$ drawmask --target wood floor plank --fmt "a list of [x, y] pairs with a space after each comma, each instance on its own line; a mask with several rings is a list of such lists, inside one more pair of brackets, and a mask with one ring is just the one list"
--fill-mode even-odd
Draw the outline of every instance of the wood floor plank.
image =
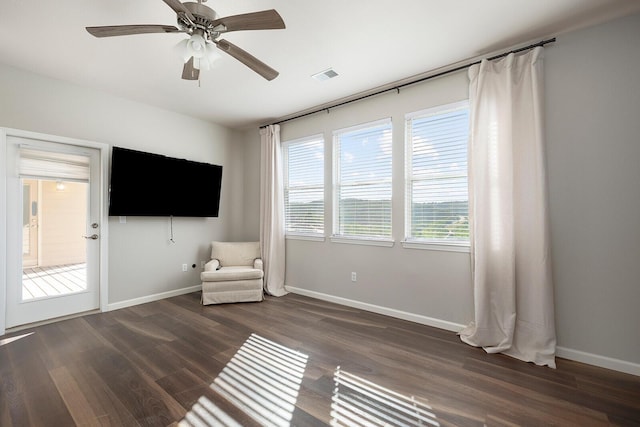
[[130, 351], [123, 353], [125, 357], [141, 371], [145, 373], [153, 380], [157, 380], [178, 371], [184, 367], [184, 358], [175, 352], [167, 351], [164, 347], [156, 345], [140, 347]]
[[181, 369], [161, 378], [156, 381], [167, 393], [173, 396], [195, 388], [199, 388], [203, 386], [208, 386], [207, 382], [186, 368], [181, 368]]
[[66, 367], [60, 367], [50, 370], [49, 372], [58, 391], [65, 403], [73, 419], [77, 425], [88, 425], [95, 424], [98, 418], [108, 414], [96, 414], [93, 407], [89, 402], [77, 383]]
[[31, 425], [36, 426], [70, 426], [74, 425], [73, 419], [66, 405], [52, 381], [48, 380], [35, 387], [31, 386], [24, 392], [24, 398]]
[[92, 367], [104, 382], [118, 398], [140, 425], [166, 425], [183, 416], [185, 412], [184, 408], [180, 405], [148, 376], [134, 367], [122, 354], [114, 351], [109, 351], [96, 356], [92, 363]]
[[93, 408], [93, 412], [97, 414], [105, 414], [99, 416], [95, 421], [100, 425], [110, 426], [139, 427], [140, 425], [114, 392], [108, 386], [100, 375], [98, 375], [92, 367], [94, 357], [89, 354], [85, 354], [85, 360], [70, 367], [68, 369], [79, 388]]
[[216, 358], [212, 357], [211, 354], [201, 351], [197, 344], [182, 340], [178, 340], [168, 345], [160, 346], [160, 350], [169, 352], [181, 358], [185, 367], [195, 373], [199, 374], [203, 380], [210, 383], [224, 367], [224, 363], [219, 362]]

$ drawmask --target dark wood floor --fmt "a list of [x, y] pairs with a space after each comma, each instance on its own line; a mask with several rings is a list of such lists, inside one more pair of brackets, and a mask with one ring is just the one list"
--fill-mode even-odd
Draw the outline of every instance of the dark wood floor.
[[453, 333], [292, 294], [258, 303], [200, 306], [198, 292], [138, 306], [58, 322], [0, 337], [0, 426], [81, 426], [254, 425], [287, 425], [304, 426], [327, 425], [372, 425], [471, 426], [556, 425], [561, 426], [640, 425], [640, 378], [559, 358], [556, 370], [535, 366], [500, 355], [490, 355], [462, 343]]

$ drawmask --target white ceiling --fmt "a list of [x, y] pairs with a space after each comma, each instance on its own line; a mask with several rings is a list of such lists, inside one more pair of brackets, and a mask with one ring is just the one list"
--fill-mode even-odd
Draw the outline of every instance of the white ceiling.
[[[249, 52], [280, 72], [279, 77], [269, 82], [225, 53], [214, 70], [201, 72], [201, 83], [181, 79], [182, 61], [173, 48], [185, 34], [149, 34], [96, 39], [85, 31], [86, 26], [137, 24], [176, 25], [175, 13], [161, 0], [64, 0], [50, 1], [0, 0], [0, 62], [37, 73], [239, 129], [261, 124], [390, 83], [458, 62], [547, 37], [558, 36], [567, 31], [640, 11], [640, 0], [399, 0], [393, 2], [374, 0], [325, 0], [316, 2], [295, 0], [210, 0], [205, 4], [224, 16], [276, 8], [285, 22], [287, 29], [226, 33], [223, 37]], [[340, 75], [322, 83], [309, 77], [330, 67]]]

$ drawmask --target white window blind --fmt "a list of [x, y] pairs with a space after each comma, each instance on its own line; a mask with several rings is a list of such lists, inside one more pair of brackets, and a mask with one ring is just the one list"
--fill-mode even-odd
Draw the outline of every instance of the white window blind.
[[40, 150], [35, 148], [21, 147], [19, 151], [19, 175], [22, 177], [47, 178], [53, 178], [77, 181], [88, 182], [90, 176], [89, 157], [84, 155], [63, 153]]
[[406, 240], [438, 243], [469, 244], [469, 230], [467, 160], [468, 131], [469, 127], [469, 110], [467, 101], [463, 101], [409, 114], [406, 118], [407, 145], [406, 190]]
[[391, 119], [383, 120], [341, 130], [334, 131], [334, 199], [334, 236], [341, 237], [380, 239], [392, 239], [391, 209], [392, 191], [392, 126]]
[[322, 134], [283, 143], [285, 215], [285, 233], [291, 235], [301, 235], [324, 236], [324, 139]]

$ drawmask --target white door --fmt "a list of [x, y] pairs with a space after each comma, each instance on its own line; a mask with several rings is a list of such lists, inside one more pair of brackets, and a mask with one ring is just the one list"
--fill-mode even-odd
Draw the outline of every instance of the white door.
[[100, 150], [94, 148], [16, 136], [7, 136], [7, 228], [6, 327], [12, 327], [98, 309], [100, 300], [100, 191], [101, 187]]

